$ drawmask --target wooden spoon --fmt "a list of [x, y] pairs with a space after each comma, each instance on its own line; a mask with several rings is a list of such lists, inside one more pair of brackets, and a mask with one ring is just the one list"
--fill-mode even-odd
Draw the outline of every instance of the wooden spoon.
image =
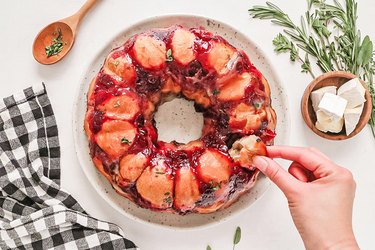
[[[73, 45], [75, 38], [77, 29], [80, 23], [83, 18], [96, 2], [98, 0], [87, 0], [85, 4], [80, 8], [78, 12], [71, 16], [50, 24], [40, 31], [36, 37], [34, 41], [33, 48], [33, 55], [36, 61], [42, 64], [47, 64], [45, 65], [53, 64], [61, 60], [70, 50]], [[47, 56], [46, 47], [50, 46], [54, 43], [54, 39], [58, 37], [61, 33], [62, 50], [55, 55]]]

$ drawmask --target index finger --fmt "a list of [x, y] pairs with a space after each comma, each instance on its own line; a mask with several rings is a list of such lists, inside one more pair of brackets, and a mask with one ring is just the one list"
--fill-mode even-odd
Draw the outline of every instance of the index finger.
[[326, 170], [333, 166], [332, 161], [326, 156], [322, 153], [317, 150], [310, 148], [297, 147], [287, 146], [268, 146], [267, 149], [268, 156], [272, 158], [281, 158], [297, 162], [307, 169], [313, 172], [320, 170]]

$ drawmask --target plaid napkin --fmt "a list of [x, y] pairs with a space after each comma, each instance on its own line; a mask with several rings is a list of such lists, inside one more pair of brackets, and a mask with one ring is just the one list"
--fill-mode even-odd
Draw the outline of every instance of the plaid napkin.
[[60, 150], [58, 138], [58, 131], [52, 108], [45, 89], [44, 85], [26, 88], [23, 92], [0, 100], [0, 249], [127, 249], [138, 249], [132, 242], [125, 239], [122, 230], [117, 225], [96, 219], [88, 215], [72, 196], [65, 191], [59, 186], [60, 178]]

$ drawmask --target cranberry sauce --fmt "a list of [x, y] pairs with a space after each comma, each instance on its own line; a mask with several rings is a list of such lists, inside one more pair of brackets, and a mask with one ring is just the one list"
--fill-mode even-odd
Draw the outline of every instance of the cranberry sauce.
[[100, 131], [103, 123], [104, 118], [104, 114], [100, 111], [95, 110], [90, 116], [89, 119], [92, 119], [89, 121], [90, 129], [93, 133], [96, 133]]
[[135, 89], [136, 93], [137, 93], [144, 96], [148, 96], [157, 92], [159, 92], [162, 87], [164, 82], [165, 82], [165, 78], [163, 76], [166, 74], [161, 74], [160, 72], [156, 72], [148, 71], [140, 67], [136, 67], [137, 78], [136, 81]]

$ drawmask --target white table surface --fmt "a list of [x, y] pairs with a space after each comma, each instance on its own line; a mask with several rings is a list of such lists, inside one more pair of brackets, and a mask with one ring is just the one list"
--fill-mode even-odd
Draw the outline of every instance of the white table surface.
[[[188, 1], [176, 0], [129, 1], [111, 0], [100, 1], [82, 23], [74, 47], [68, 56], [59, 63], [51, 66], [41, 66], [32, 58], [31, 49], [34, 37], [42, 27], [51, 22], [73, 14], [83, 4], [84, 0], [53, 0], [37, 0], [31, 1], [14, 0], [0, 2], [0, 95], [4, 97], [33, 84], [45, 82], [54, 110], [59, 130], [61, 149], [62, 186], [72, 194], [91, 215], [119, 224], [124, 230], [129, 238], [133, 240], [143, 249], [206, 249], [207, 243], [214, 249], [231, 249], [233, 236], [236, 226], [242, 227], [242, 239], [236, 249], [303, 249], [303, 244], [292, 222], [286, 200], [281, 192], [274, 185], [252, 206], [239, 216], [234, 217], [224, 223], [205, 229], [181, 231], [142, 224], [131, 220], [117, 212], [102, 199], [97, 194], [82, 171], [74, 151], [72, 131], [72, 109], [75, 93], [83, 74], [95, 55], [116, 35], [129, 25], [148, 17], [157, 15], [183, 13], [202, 15], [223, 21], [235, 27], [260, 45], [270, 59], [288, 95], [291, 115], [291, 128], [290, 145], [312, 146], [320, 149], [338, 163], [352, 171], [357, 183], [357, 190], [354, 208], [353, 222], [355, 234], [362, 249], [375, 249], [375, 241], [373, 225], [375, 225], [375, 141], [368, 126], [353, 139], [341, 142], [332, 142], [318, 137], [307, 128], [300, 114], [300, 99], [304, 89], [311, 80], [310, 76], [300, 73], [299, 65], [290, 64], [287, 55], [275, 56], [271, 41], [280, 29], [266, 21], [252, 20], [246, 11], [255, 4], [263, 4], [264, 0], [225, 0], [192, 0]], [[359, 26], [363, 35], [368, 34], [375, 41], [375, 30], [371, 22], [375, 8], [375, 2], [370, 0], [359, 0]], [[272, 0], [297, 20], [305, 9], [305, 1], [294, 1]]]

